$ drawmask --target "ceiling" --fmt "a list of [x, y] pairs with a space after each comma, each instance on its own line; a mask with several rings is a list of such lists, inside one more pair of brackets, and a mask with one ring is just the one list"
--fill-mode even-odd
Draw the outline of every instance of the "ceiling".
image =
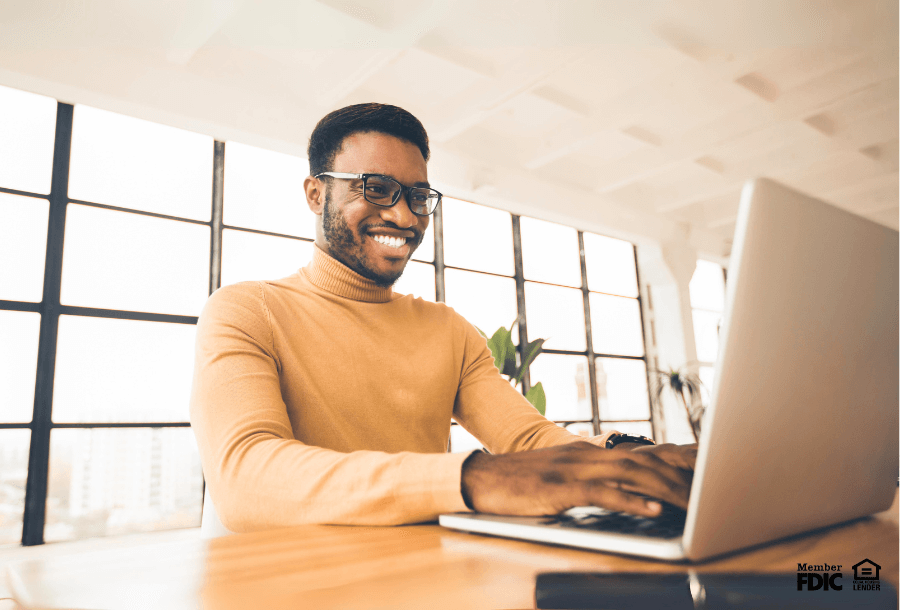
[[6, 0], [0, 5], [0, 84], [287, 152], [303, 155], [311, 128], [326, 112], [349, 103], [376, 101], [401, 105], [422, 119], [432, 139], [431, 181], [450, 195], [637, 241], [684, 239], [711, 258], [728, 256], [741, 186], [749, 176], [767, 176], [893, 228], [898, 228], [898, 2], [861, 0], [682, 0], [665, 2], [642, 0], [459, 0], [134, 0], [58, 1]]

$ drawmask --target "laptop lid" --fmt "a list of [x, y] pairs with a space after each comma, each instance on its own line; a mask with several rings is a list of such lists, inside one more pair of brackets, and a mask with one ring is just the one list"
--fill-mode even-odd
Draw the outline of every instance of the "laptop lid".
[[696, 560], [887, 509], [896, 491], [898, 468], [898, 233], [892, 230], [763, 178], [750, 181], [743, 189], [726, 291], [726, 302], [712, 397], [704, 422], [684, 538], [685, 557]]

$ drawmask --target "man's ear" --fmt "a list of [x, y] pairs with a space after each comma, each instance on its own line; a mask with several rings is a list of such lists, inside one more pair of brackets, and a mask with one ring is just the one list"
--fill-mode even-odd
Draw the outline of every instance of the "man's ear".
[[310, 210], [315, 214], [321, 216], [324, 210], [325, 196], [324, 190], [325, 186], [324, 182], [309, 175], [304, 181], [304, 189], [307, 202]]

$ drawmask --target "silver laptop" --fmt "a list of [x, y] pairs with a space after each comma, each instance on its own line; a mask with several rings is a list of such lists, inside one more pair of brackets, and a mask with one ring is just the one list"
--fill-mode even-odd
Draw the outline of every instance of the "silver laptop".
[[459, 530], [668, 560], [695, 561], [878, 512], [890, 507], [898, 485], [898, 233], [766, 179], [749, 180], [742, 193], [726, 293], [725, 309], [711, 402], [704, 420], [695, 474], [687, 512], [654, 521], [588, 507], [577, 508], [555, 517], [510, 517], [475, 513], [441, 514], [439, 524]]

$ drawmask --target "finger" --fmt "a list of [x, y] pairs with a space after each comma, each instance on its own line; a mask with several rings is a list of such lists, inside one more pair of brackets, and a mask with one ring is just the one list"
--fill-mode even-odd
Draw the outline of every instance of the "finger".
[[633, 450], [634, 453], [645, 453], [654, 455], [674, 466], [683, 469], [694, 470], [697, 454], [697, 445], [695, 444], [686, 446], [670, 444], [662, 444], [664, 445], [640, 447]]
[[660, 515], [662, 511], [662, 504], [654, 499], [645, 498], [620, 490], [610, 488], [603, 479], [598, 481], [585, 481], [583, 486], [584, 492], [583, 505], [597, 506], [603, 508], [648, 517], [655, 517]]
[[[690, 487], [692, 479], [692, 473], [672, 465], [660, 457], [651, 453], [624, 452], [616, 454], [605, 454], [603, 460], [595, 463], [600, 472], [607, 471], [610, 477], [623, 483], [635, 483], [647, 474], [654, 474], [666, 480], [671, 485], [678, 488], [683, 487]], [[592, 478], [589, 471], [584, 471], [585, 478]], [[632, 478], [624, 476], [630, 474]]]
[[663, 451], [654, 454], [677, 467], [685, 469], [694, 470], [697, 456], [697, 444], [687, 446], [667, 445], [662, 446]]
[[633, 491], [651, 496], [682, 507], [686, 507], [689, 495], [691, 482], [690, 473], [674, 467], [654, 456], [622, 454], [614, 459], [587, 465], [580, 469], [573, 478], [584, 481], [592, 481], [602, 480]]

